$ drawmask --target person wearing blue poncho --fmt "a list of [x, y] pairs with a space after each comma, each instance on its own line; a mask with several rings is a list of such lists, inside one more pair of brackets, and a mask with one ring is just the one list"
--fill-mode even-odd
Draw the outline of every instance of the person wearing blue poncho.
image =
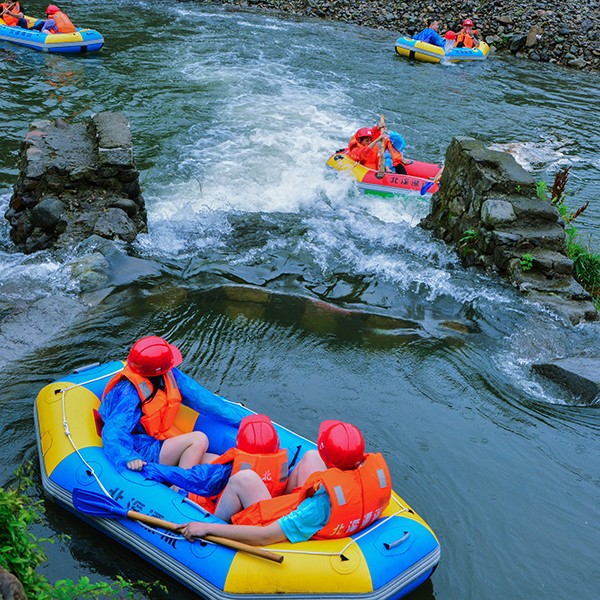
[[429, 26], [419, 33], [413, 36], [413, 39], [434, 45], [443, 48], [445, 47], [445, 40], [438, 34], [439, 23], [436, 19], [429, 22]]
[[232, 469], [227, 465], [200, 465], [208, 447], [208, 440], [205, 434], [199, 431], [183, 433], [175, 426], [175, 417], [181, 405], [186, 405], [200, 413], [211, 413], [224, 422], [238, 426], [241, 420], [247, 413], [243, 408], [223, 401], [176, 368], [182, 361], [181, 353], [175, 346], [156, 336], [150, 336], [141, 339], [133, 345], [123, 370], [113, 377], [106, 387], [98, 413], [103, 421], [102, 436], [104, 451], [111, 462], [121, 471], [128, 469], [140, 472], [147, 463], [156, 463], [156, 467], [163, 465], [177, 466], [187, 469], [198, 465], [202, 468], [196, 470], [202, 483], [197, 486], [204, 493], [218, 493], [225, 485]]

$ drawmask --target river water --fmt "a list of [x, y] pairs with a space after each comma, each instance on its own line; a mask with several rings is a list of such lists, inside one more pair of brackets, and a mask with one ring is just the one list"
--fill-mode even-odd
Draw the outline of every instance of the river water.
[[[21, 255], [10, 244], [7, 224], [0, 230], [0, 355], [5, 384], [0, 395], [0, 485], [9, 481], [16, 466], [36, 456], [32, 403], [41, 386], [83, 364], [123, 357], [133, 341], [144, 334], [164, 335], [184, 352], [183, 369], [215, 392], [244, 403], [314, 440], [319, 420], [340, 417], [361, 426], [369, 448], [385, 452], [396, 489], [433, 527], [443, 547], [442, 561], [431, 581], [410, 596], [416, 599], [546, 598], [590, 600], [597, 598], [600, 575], [599, 408], [582, 406], [530, 373], [533, 361], [598, 352], [600, 325], [568, 326], [503, 283], [473, 269], [463, 269], [452, 251], [417, 226], [429, 206], [419, 195], [387, 200], [359, 196], [351, 180], [325, 168], [326, 156], [343, 145], [359, 126], [374, 124], [383, 112], [389, 127], [406, 136], [408, 157], [437, 163], [454, 135], [473, 135], [511, 151], [538, 178], [551, 182], [557, 167], [571, 165], [572, 207], [591, 201], [578, 226], [593, 241], [600, 219], [600, 127], [595, 112], [600, 101], [597, 75], [493, 56], [486, 63], [448, 67], [411, 63], [394, 55], [394, 33], [341, 24], [185, 2], [173, 3], [166, 14], [151, 2], [116, 0], [110, 7], [84, 0], [62, 6], [75, 21], [103, 31], [107, 44], [99, 54], [81, 57], [45, 55], [7, 44], [0, 45], [1, 104], [0, 205], [5, 211], [17, 173], [18, 149], [30, 122], [43, 118], [76, 120], [102, 110], [124, 111], [131, 124], [151, 233], [139, 237], [133, 251], [160, 264], [160, 275], [115, 288], [105, 298], [82, 297], [66, 263], [79, 253]], [[126, 577], [164, 580], [177, 598], [192, 598], [188, 591], [95, 532], [49, 502], [39, 534], [71, 534], [48, 548], [48, 577]], [[268, 303], [253, 290], [271, 292]]]

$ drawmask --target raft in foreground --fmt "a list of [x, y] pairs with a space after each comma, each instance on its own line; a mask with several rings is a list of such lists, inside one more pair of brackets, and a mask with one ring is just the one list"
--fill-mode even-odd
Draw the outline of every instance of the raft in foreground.
[[444, 48], [407, 37], [401, 37], [396, 42], [395, 48], [397, 53], [401, 56], [432, 63], [449, 62], [455, 63], [460, 62], [464, 62], [481, 61], [486, 59], [489, 52], [489, 48], [488, 44], [482, 41], [478, 47], [470, 49], [463, 47], [459, 48], [455, 47], [446, 53]]
[[[177, 523], [216, 518], [165, 485], [144, 479], [140, 473], [130, 471], [120, 474], [105, 457], [95, 425], [93, 412], [109, 379], [124, 366], [121, 361], [83, 368], [43, 388], [36, 399], [34, 413], [44, 490], [54, 500], [152, 563], [203, 597], [213, 600], [267, 599], [282, 594], [293, 600], [310, 599], [333, 599], [380, 600], [401, 598], [430, 578], [440, 558], [440, 546], [431, 529], [396, 493], [382, 517], [362, 532], [345, 539], [273, 544], [267, 548], [285, 557], [281, 564], [203, 541], [189, 542], [177, 534], [147, 526], [125, 517], [107, 519], [88, 516], [75, 510], [72, 491], [76, 488], [113, 497], [121, 506]], [[176, 424], [182, 430], [200, 429], [212, 440], [209, 451], [220, 453], [235, 444], [236, 428], [211, 419], [207, 413], [202, 416], [183, 406]], [[282, 447], [288, 450], [289, 460], [296, 463], [307, 450], [315, 448], [315, 444], [276, 424]]]
[[[0, 41], [6, 41], [47, 53], [84, 53], [98, 51], [104, 46], [104, 40], [101, 34], [94, 30], [83, 28], [76, 28], [76, 32], [70, 33], [48, 34], [36, 30], [17, 27], [8, 27], [0, 17]], [[37, 19], [26, 16], [29, 26], [31, 28]]]
[[427, 193], [435, 193], [439, 187], [437, 179], [442, 169], [442, 165], [410, 160], [406, 159], [404, 163], [407, 175], [385, 172], [382, 178], [378, 178], [376, 170], [370, 169], [353, 160], [346, 154], [347, 148], [337, 152], [328, 159], [327, 165], [339, 171], [350, 171], [357, 181], [359, 190], [366, 194], [389, 197], [409, 191], [420, 192], [422, 187], [427, 183]]

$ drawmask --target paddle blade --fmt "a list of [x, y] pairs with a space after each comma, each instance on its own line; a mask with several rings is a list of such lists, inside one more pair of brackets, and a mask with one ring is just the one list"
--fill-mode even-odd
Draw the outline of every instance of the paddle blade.
[[420, 195], [423, 196], [427, 193], [429, 189], [433, 186], [435, 182], [433, 181], [429, 182], [424, 183], [420, 190]]
[[110, 518], [114, 518], [117, 516], [127, 516], [128, 509], [121, 507], [112, 497], [85, 489], [75, 488], [73, 491], [73, 503], [76, 510], [91, 516]]

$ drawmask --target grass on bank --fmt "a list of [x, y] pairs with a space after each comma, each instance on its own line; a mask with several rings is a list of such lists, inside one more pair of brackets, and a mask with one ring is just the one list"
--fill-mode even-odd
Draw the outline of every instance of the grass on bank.
[[37, 538], [30, 530], [32, 525], [41, 521], [43, 513], [43, 500], [33, 501], [26, 493], [33, 487], [30, 475], [32, 467], [29, 463], [16, 471], [16, 482], [7, 488], [0, 488], [0, 566], [17, 577], [21, 582], [28, 598], [39, 600], [69, 600], [96, 598], [134, 598], [136, 589], [147, 594], [157, 587], [164, 589], [160, 584], [141, 581], [131, 582], [117, 575], [117, 582], [91, 582], [88, 577], [82, 577], [76, 582], [69, 579], [60, 580], [53, 584], [35, 570], [48, 559], [43, 545], [54, 541], [46, 538]]
[[595, 250], [581, 241], [576, 227], [574, 223], [575, 219], [587, 209], [589, 202], [587, 202], [574, 211], [569, 210], [565, 202], [568, 193], [566, 189], [569, 175], [570, 167], [566, 167], [556, 173], [555, 179], [552, 187], [549, 191], [544, 181], [537, 182], [537, 194], [542, 199], [550, 199], [551, 203], [556, 206], [565, 224], [565, 231], [567, 235], [567, 254], [574, 264], [574, 278], [584, 289], [590, 293], [598, 310], [600, 311], [600, 252]]

